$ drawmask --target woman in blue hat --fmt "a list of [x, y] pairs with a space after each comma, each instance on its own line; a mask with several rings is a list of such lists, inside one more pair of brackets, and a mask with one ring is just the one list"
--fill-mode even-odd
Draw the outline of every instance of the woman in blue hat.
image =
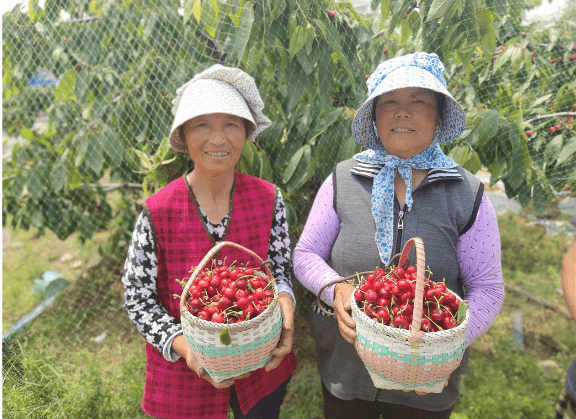
[[447, 90], [443, 65], [436, 54], [419, 52], [383, 61], [367, 80], [369, 95], [352, 122], [352, 132], [356, 141], [368, 149], [337, 165], [318, 192], [302, 235], [293, 254], [294, 271], [299, 281], [316, 295], [327, 282], [386, 265], [394, 254], [400, 253], [405, 243], [413, 237], [421, 237], [425, 244], [426, 264], [433, 273], [432, 280], [441, 281], [445, 278], [446, 286], [467, 300], [470, 306], [470, 323], [466, 338], [466, 348], [461, 364], [451, 375], [442, 393], [376, 389], [355, 349], [355, 324], [349, 313], [352, 286], [344, 283], [326, 288], [320, 297], [334, 309], [336, 318], [327, 316], [314, 306], [311, 315], [311, 329], [316, 345], [318, 367], [322, 382], [326, 418], [448, 418], [458, 398], [460, 379], [468, 360], [468, 346], [492, 325], [500, 309], [504, 296], [500, 254], [500, 240], [495, 212], [478, 179], [445, 155], [438, 144], [458, 138], [465, 128], [466, 119], [463, 109]]

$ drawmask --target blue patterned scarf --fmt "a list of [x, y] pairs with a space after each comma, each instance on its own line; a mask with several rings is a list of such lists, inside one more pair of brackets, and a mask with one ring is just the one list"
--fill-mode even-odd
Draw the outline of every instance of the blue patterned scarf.
[[409, 159], [402, 159], [389, 154], [383, 149], [369, 149], [354, 156], [355, 160], [365, 163], [383, 165], [382, 169], [374, 178], [372, 190], [371, 207], [376, 225], [375, 239], [382, 262], [388, 263], [391, 257], [393, 236], [394, 220], [394, 177], [397, 169], [406, 185], [406, 191], [405, 202], [409, 212], [412, 206], [412, 169], [453, 168], [457, 166], [456, 162], [446, 156], [435, 140], [425, 151]]

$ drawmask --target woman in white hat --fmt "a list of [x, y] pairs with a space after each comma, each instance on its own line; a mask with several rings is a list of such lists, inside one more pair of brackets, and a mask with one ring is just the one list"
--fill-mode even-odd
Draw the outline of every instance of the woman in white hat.
[[[147, 368], [142, 409], [150, 415], [162, 418], [226, 418], [229, 405], [237, 418], [277, 418], [288, 382], [295, 369], [296, 361], [292, 350], [294, 295], [291, 289], [288, 227], [281, 193], [275, 186], [267, 182], [235, 171], [246, 139], [253, 141], [271, 122], [262, 112], [263, 104], [253, 78], [239, 69], [215, 65], [196, 76], [178, 89], [173, 108], [174, 120], [170, 134], [170, 144], [175, 150], [188, 153], [194, 164], [193, 169], [148, 198], [138, 219], [126, 260], [122, 279], [125, 289], [125, 305], [129, 316], [146, 340]], [[196, 266], [215, 244], [224, 240], [235, 242], [274, 262], [273, 275], [277, 280], [283, 321], [281, 342], [271, 353], [273, 357], [263, 368], [216, 384], [199, 364], [181, 330], [179, 300], [172, 296], [181, 294], [182, 288], [177, 280], [189, 277], [191, 267]], [[243, 263], [250, 262], [250, 256], [234, 248], [224, 246], [217, 259]]]
[[[466, 339], [467, 346], [488, 329], [498, 314], [504, 295], [500, 258], [500, 244], [496, 216], [479, 180], [446, 156], [438, 144], [457, 138], [465, 128], [465, 113], [446, 88], [444, 68], [437, 55], [420, 52], [383, 61], [367, 81], [369, 96], [353, 119], [352, 130], [355, 141], [368, 149], [338, 164], [318, 192], [302, 235], [294, 251], [293, 262], [296, 277], [308, 289], [317, 294], [324, 284], [363, 271], [385, 266], [410, 238], [419, 237], [425, 242], [426, 262], [436, 281], [446, 280], [446, 286], [469, 301], [471, 317]], [[352, 285], [341, 283], [325, 289], [320, 297], [334, 309], [336, 318], [328, 316], [315, 307], [311, 314], [311, 330], [316, 343], [318, 366], [322, 382], [326, 418], [448, 418], [457, 400], [461, 375], [466, 366], [469, 350], [465, 351], [461, 364], [451, 375], [442, 393], [420, 393], [376, 389], [355, 348], [355, 324], [349, 313]]]

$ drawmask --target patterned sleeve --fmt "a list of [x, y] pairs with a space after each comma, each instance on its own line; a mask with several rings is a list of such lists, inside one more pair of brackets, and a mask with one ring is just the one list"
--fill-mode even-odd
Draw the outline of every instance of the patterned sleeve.
[[290, 253], [290, 240], [285, 206], [280, 189], [277, 188], [276, 204], [275, 209], [275, 215], [273, 219], [269, 243], [268, 258], [274, 262], [273, 274], [277, 281], [279, 292], [284, 291], [290, 293], [293, 299], [294, 305], [296, 301], [292, 288], [292, 283], [290, 275], [291, 262]]
[[[340, 230], [340, 224], [338, 216], [333, 206], [333, 188], [332, 175], [330, 175], [321, 186], [316, 196], [302, 234], [295, 248], [293, 259], [295, 276], [305, 288], [317, 295], [324, 284], [342, 277], [327, 264], [333, 244]], [[324, 290], [321, 297], [328, 305], [333, 306], [335, 284]]]
[[501, 264], [501, 249], [499, 233], [495, 211], [486, 194], [484, 192], [477, 216], [472, 226], [458, 241], [456, 247], [458, 261], [464, 286], [466, 290], [465, 298], [468, 302], [470, 311], [470, 323], [467, 331], [466, 344], [470, 345], [473, 341], [487, 331], [494, 322], [504, 301], [504, 285]]
[[180, 357], [171, 348], [171, 344], [174, 338], [182, 332], [180, 323], [159, 303], [157, 292], [157, 258], [155, 250], [155, 242], [149, 215], [143, 210], [138, 219], [133, 234], [125, 262], [122, 280], [125, 290], [125, 301], [124, 305], [130, 319], [136, 326], [138, 330], [148, 342], [161, 352], [168, 361], [174, 361]]

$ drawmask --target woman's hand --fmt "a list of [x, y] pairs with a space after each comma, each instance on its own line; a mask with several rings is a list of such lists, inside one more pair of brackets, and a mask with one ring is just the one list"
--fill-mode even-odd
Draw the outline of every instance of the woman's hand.
[[351, 285], [347, 283], [340, 283], [335, 286], [334, 295], [335, 293], [334, 302], [334, 307], [337, 320], [341, 335], [349, 343], [354, 344], [356, 339], [355, 329], [356, 325], [349, 313], [351, 309], [350, 302], [350, 298], [355, 288]]
[[273, 358], [265, 364], [264, 368], [268, 372], [279, 366], [285, 356], [292, 350], [292, 346], [294, 331], [294, 312], [292, 296], [287, 292], [279, 292], [279, 300], [278, 300], [282, 314], [282, 326], [281, 337], [278, 346], [270, 352]]
[[171, 347], [183, 358], [186, 360], [187, 366], [199, 376], [207, 381], [216, 388], [220, 389], [229, 387], [233, 385], [235, 379], [240, 379], [248, 377], [251, 373], [246, 373], [233, 378], [228, 379], [218, 383], [216, 383], [204, 369], [193, 354], [191, 348], [186, 339], [183, 335], [178, 335], [174, 340]]
[[[414, 390], [416, 394], [422, 396], [428, 394], [427, 392], [417, 391]], [[444, 387], [446, 387], [448, 386], [449, 378], [451, 377], [448, 377], [444, 384]], [[402, 391], [407, 392], [411, 391], [413, 390], [404, 390]]]

